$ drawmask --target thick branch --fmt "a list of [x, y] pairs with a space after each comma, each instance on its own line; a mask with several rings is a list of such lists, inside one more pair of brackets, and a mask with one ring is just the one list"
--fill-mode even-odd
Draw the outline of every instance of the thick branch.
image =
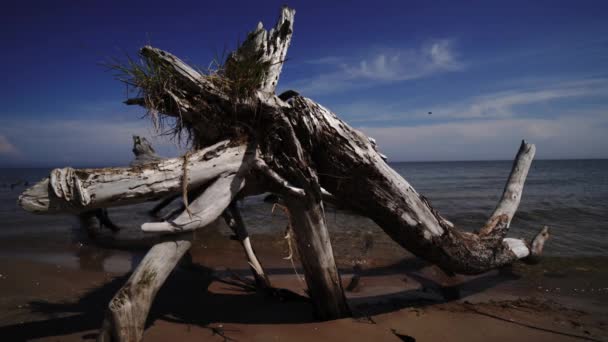
[[287, 195], [292, 196], [298, 198], [303, 198], [306, 194], [304, 190], [296, 187], [292, 185], [286, 180], [273, 170], [262, 160], [258, 159], [255, 164], [255, 168], [261, 172], [267, 179], [269, 181], [271, 190], [279, 193], [283, 195]]
[[209, 185], [202, 194], [193, 201], [189, 206], [192, 216], [185, 210], [172, 221], [156, 222], [144, 223], [141, 227], [143, 231], [150, 232], [180, 232], [192, 230], [204, 227], [219, 217], [233, 200], [244, 185], [244, 179], [235, 173], [228, 173], [220, 176]]
[[113, 298], [109, 304], [104, 322], [98, 338], [99, 342], [114, 341], [142, 341], [146, 319], [150, 308], [157, 293], [178, 262], [191, 245], [189, 241], [168, 241], [156, 245], [149, 251], [126, 283]]
[[496, 223], [502, 215], [506, 221], [506, 227], [508, 228], [513, 217], [519, 205], [521, 198], [525, 181], [535, 153], [535, 146], [522, 141], [520, 148], [517, 154], [508, 180], [505, 186], [501, 199], [487, 223], [479, 232], [480, 235], [487, 235], [491, 233], [496, 226]]
[[338, 201], [371, 218], [397, 242], [407, 249], [447, 270], [463, 273], [477, 273], [506, 264], [531, 254], [527, 243], [518, 239], [518, 245], [527, 249], [527, 254], [513, 249], [514, 238], [503, 242], [510, 221], [519, 201], [524, 180], [534, 153], [534, 145], [524, 144], [519, 153], [503, 200], [491, 221], [494, 225], [491, 234], [479, 235], [459, 231], [434, 210], [427, 199], [417, 193], [408, 182], [386, 164], [374, 145], [366, 136], [350, 127], [334, 114], [313, 101], [299, 96], [294, 96], [287, 101], [292, 105], [292, 110], [286, 109], [300, 140], [304, 142], [304, 150], [313, 151], [314, 161], [321, 178], [321, 184], [336, 197]]
[[[53, 170], [50, 179], [45, 179], [24, 192], [19, 199], [19, 203], [25, 210], [36, 213], [76, 213], [89, 209], [104, 207], [118, 206], [146, 201], [180, 192], [182, 188], [183, 158], [173, 158], [158, 162], [129, 168], [79, 169], [66, 168]], [[188, 160], [188, 188], [197, 188], [221, 175], [247, 171], [255, 158], [255, 152], [247, 150], [246, 145], [230, 146], [228, 140], [193, 153]]]
[[256, 283], [258, 289], [266, 289], [271, 288], [270, 282], [264, 270], [253, 249], [248, 232], [247, 232], [245, 224], [241, 216], [240, 211], [237, 206], [236, 202], [232, 202], [223, 214], [223, 216], [228, 226], [232, 229], [241, 245], [242, 245], [247, 257], [251, 269], [255, 279]]

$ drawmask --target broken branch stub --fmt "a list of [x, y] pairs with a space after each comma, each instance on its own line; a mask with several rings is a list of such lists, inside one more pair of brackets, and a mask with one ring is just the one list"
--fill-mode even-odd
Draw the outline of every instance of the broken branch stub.
[[[235, 52], [231, 53], [225, 63], [224, 76], [239, 88], [247, 88], [245, 90], [259, 91], [274, 94], [292, 37], [295, 10], [284, 6], [281, 10], [279, 18], [274, 28], [269, 31], [265, 30], [261, 21], [255, 29], [249, 33], [248, 37]], [[242, 93], [236, 91], [236, 95], [247, 95]]]

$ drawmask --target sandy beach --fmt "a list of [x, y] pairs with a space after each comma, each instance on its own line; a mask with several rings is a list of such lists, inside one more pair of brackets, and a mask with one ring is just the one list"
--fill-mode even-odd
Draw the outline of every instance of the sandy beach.
[[[445, 281], [435, 268], [403, 252], [390, 258], [373, 257], [373, 252], [356, 270], [338, 257], [342, 279], [354, 317], [326, 322], [316, 322], [304, 290], [305, 284], [295, 273], [290, 261], [283, 259], [287, 252], [280, 236], [256, 245], [274, 287], [290, 290], [289, 295], [267, 296], [253, 292], [240, 282], [249, 272], [238, 243], [213, 233], [195, 238], [191, 263], [183, 263], [171, 276], [160, 292], [150, 314], [145, 335], [145, 341], [179, 340], [184, 341], [451, 341], [547, 341], [608, 340], [608, 275], [605, 258], [567, 259], [545, 258], [541, 264], [532, 266], [517, 264], [512, 267], [474, 277], [460, 277], [458, 288], [461, 299], [445, 300], [455, 289], [444, 287]], [[45, 241], [38, 242], [4, 239], [1, 244], [3, 252], [0, 258], [0, 335], [4, 341], [72, 341], [93, 340], [102, 322], [105, 308], [114, 294], [126, 280], [132, 267], [141, 259], [144, 250], [130, 251], [106, 250], [78, 243], [67, 245]], [[360, 280], [353, 283], [355, 272]]]

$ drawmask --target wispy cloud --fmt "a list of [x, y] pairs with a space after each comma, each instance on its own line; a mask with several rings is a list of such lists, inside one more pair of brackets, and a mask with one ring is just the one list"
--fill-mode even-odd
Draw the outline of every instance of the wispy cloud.
[[[520, 140], [527, 139], [537, 144], [540, 158], [608, 158], [608, 140], [604, 138], [608, 127], [608, 102], [602, 99], [608, 98], [608, 78], [584, 78], [578, 79], [525, 82], [518, 86], [516, 82], [509, 82], [509, 89], [470, 97], [454, 102], [424, 106], [403, 110], [404, 104], [394, 103], [389, 105], [373, 101], [360, 101], [334, 107], [349, 122], [377, 140], [382, 151], [394, 160], [511, 159]], [[584, 108], [580, 103], [594, 103]]]
[[524, 139], [536, 144], [539, 158], [608, 158], [608, 142], [605, 138], [605, 133], [608, 128], [608, 108], [603, 110], [587, 113], [575, 112], [552, 118], [510, 118], [460, 122], [450, 122], [413, 126], [375, 127], [357, 127], [366, 134], [375, 138], [382, 152], [388, 155], [390, 160], [461, 160], [512, 159], [520, 141]]
[[588, 79], [572, 81], [549, 85], [545, 85], [538, 87], [519, 89], [500, 92], [473, 98], [470, 103], [461, 105], [460, 108], [438, 108], [433, 112], [439, 115], [464, 118], [481, 117], [503, 117], [512, 116], [516, 107], [520, 106], [569, 98], [602, 95], [608, 95], [608, 79]]
[[410, 50], [400, 51], [398, 50], [381, 53], [369, 60], [361, 60], [357, 66], [345, 66], [344, 70], [349, 78], [356, 79], [378, 81], [400, 81], [420, 78], [426, 76], [439, 72], [460, 70], [463, 66], [455, 57], [451, 47], [452, 43], [447, 40], [440, 40], [429, 44], [417, 50]]
[[331, 66], [334, 68], [309, 78], [299, 80], [285, 87], [293, 88], [306, 95], [311, 95], [344, 91], [356, 87], [367, 87], [379, 84], [417, 79], [430, 76], [438, 73], [462, 70], [465, 65], [458, 59], [451, 40], [444, 39], [429, 42], [417, 48], [409, 49], [386, 49], [378, 51], [374, 54], [354, 60], [350, 58], [329, 56], [309, 61], [310, 64], [319, 64]]
[[[553, 101], [598, 96], [608, 96], [608, 78], [591, 78], [590, 79], [570, 80], [558, 82], [540, 82], [535, 85], [527, 85], [523, 87], [514, 87], [510, 89], [471, 97], [460, 101], [441, 104], [431, 104], [423, 108], [414, 108], [406, 110], [396, 109], [403, 107], [397, 104], [383, 105], [375, 102], [371, 103], [359, 102], [336, 107], [338, 111], [343, 111], [351, 114], [350, 121], [358, 124], [374, 123], [380, 126], [382, 122], [391, 123], [402, 120], [425, 118], [432, 121], [455, 119], [492, 119], [531, 115], [536, 114], [526, 109], [527, 105], [547, 104]], [[432, 116], [426, 114], [432, 111]]]

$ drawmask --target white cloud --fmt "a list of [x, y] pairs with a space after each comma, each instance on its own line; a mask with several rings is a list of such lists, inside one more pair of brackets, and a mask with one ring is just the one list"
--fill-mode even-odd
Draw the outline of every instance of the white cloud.
[[6, 136], [0, 134], [0, 155], [14, 155], [18, 154], [18, 151], [16, 147], [8, 140]]
[[345, 58], [333, 56], [324, 57], [308, 62], [314, 64], [334, 65], [335, 69], [310, 78], [297, 81], [285, 87], [296, 89], [303, 94], [310, 95], [342, 91], [358, 87], [365, 87], [377, 84], [404, 81], [426, 77], [443, 72], [456, 71], [464, 69], [464, 64], [457, 59], [453, 47], [453, 43], [449, 40], [435, 40], [415, 49], [386, 49], [366, 58], [362, 58], [356, 62], [350, 62]]
[[462, 69], [463, 65], [455, 59], [451, 46], [451, 42], [447, 40], [440, 40], [427, 45], [418, 50], [392, 51], [378, 54], [370, 60], [363, 60], [355, 67], [345, 66], [346, 76], [351, 79], [369, 80], [376, 81], [401, 81], [419, 78], [443, 71], [453, 71]]
[[526, 105], [568, 98], [608, 94], [608, 80], [602, 79], [597, 80], [584, 80], [572, 82], [568, 82], [540, 87], [515, 90], [496, 93], [475, 98], [469, 103], [460, 108], [449, 110], [435, 110], [433, 114], [445, 115], [453, 117], [469, 118], [476, 117], [499, 117], [512, 116], [514, 108], [518, 106]]
[[[361, 101], [335, 107], [340, 112], [349, 113], [352, 117], [351, 122], [370, 123], [393, 122], [397, 120], [423, 118], [433, 121], [452, 119], [488, 119], [507, 118], [517, 116], [525, 116], [533, 113], [525, 110], [525, 105], [531, 105], [559, 100], [595, 96], [608, 96], [608, 79], [598, 78], [564, 81], [556, 83], [542, 83], [531, 86], [521, 87], [472, 97], [461, 101], [437, 105], [432, 105], [422, 108], [415, 108], [404, 111], [396, 108], [404, 107], [394, 104], [389, 106], [376, 103], [366, 103]], [[426, 113], [432, 112], [431, 117]]]

